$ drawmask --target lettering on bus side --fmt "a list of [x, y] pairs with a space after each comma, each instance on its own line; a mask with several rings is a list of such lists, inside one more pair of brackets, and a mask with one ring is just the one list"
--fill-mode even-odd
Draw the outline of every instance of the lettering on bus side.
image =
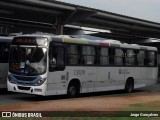
[[85, 75], [85, 70], [74, 70], [74, 75]]

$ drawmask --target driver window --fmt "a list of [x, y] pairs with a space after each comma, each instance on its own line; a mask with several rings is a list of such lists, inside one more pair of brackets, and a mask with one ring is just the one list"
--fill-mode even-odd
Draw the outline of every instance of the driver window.
[[[64, 69], [64, 49], [63, 45], [58, 43], [55, 43], [51, 45], [49, 50], [50, 50], [49, 54], [49, 58], [51, 65], [50, 63], [50, 67], [52, 64], [55, 64], [55, 68], [53, 69], [58, 70], [62, 69], [62, 66]], [[53, 62], [55, 63], [52, 63]]]
[[64, 51], [62, 47], [55, 47], [55, 49], [53, 49], [53, 56], [56, 60], [56, 64], [59, 65], [64, 65]]

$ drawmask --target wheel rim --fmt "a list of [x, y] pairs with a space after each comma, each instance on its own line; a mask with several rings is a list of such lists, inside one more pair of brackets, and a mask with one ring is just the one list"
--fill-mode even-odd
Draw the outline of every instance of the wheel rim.
[[76, 94], [76, 88], [73, 86], [72, 85], [69, 89], [69, 93], [71, 96], [75, 96]]

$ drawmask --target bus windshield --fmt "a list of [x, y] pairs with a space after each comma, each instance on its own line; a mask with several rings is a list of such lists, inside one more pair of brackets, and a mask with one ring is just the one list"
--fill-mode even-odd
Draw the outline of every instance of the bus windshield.
[[30, 47], [18, 46], [12, 46], [11, 49], [10, 53], [9, 70], [10, 72], [21, 75], [28, 75], [28, 76], [44, 74], [46, 72], [47, 62], [47, 48], [41, 47], [32, 47], [34, 46]]

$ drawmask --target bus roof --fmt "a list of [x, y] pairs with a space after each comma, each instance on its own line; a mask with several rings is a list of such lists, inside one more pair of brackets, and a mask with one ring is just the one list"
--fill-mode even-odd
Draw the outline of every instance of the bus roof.
[[90, 40], [82, 38], [80, 38], [76, 39], [78, 38], [67, 37], [69, 36], [65, 37], [67, 36], [63, 37], [62, 35], [62, 42], [71, 43], [87, 44], [92, 45], [107, 46], [115, 47], [120, 48], [126, 48], [130, 49], [128, 48], [135, 49], [150, 50], [158, 51], [157, 50], [157, 48], [155, 47], [148, 46], [144, 46], [136, 44], [133, 44], [123, 43], [120, 41], [111, 39], [99, 40]]
[[11, 42], [13, 38], [13, 37], [1, 36], [0, 37], [0, 42]]
[[[82, 34], [82, 37], [77, 37], [74, 35], [75, 36], [71, 35], [62, 35], [46, 34], [29, 34], [25, 35], [21, 35], [16, 37], [44, 37], [51, 38], [52, 41], [61, 42], [69, 43], [78, 44], [95, 45], [104, 46], [108, 46], [120, 48], [126, 48], [130, 49], [128, 48], [137, 49], [148, 50], [152, 50], [157, 51], [157, 48], [156, 47], [144, 46], [136, 44], [133, 44], [123, 43], [120, 41], [111, 39], [107, 39], [96, 37], [95, 38], [97, 39], [89, 39], [85, 37]], [[93, 37], [94, 36], [90, 37], [93, 38]]]

